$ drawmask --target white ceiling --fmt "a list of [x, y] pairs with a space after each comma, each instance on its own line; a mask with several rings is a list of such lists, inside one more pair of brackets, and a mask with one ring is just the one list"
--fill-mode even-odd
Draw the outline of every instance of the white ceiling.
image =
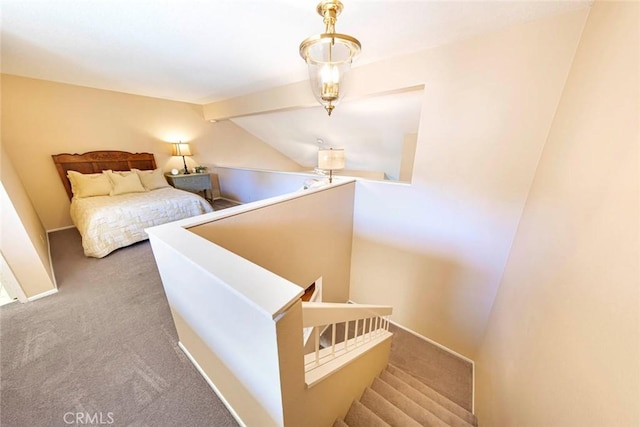
[[[316, 0], [0, 0], [2, 24], [1, 65], [5, 73], [148, 96], [198, 103], [206, 103], [306, 79], [306, 67], [298, 52], [299, 43], [305, 38], [323, 30], [322, 19], [315, 12]], [[345, 8], [336, 25], [337, 31], [357, 37], [362, 43], [362, 52], [354, 66], [424, 49], [462, 38], [590, 5], [592, 0], [556, 1], [443, 1], [343, 0]]]
[[317, 153], [319, 148], [345, 148], [346, 169], [384, 173], [389, 179], [398, 180], [399, 176], [404, 137], [409, 134], [417, 134], [423, 97], [423, 88], [412, 91], [365, 98], [350, 101], [346, 99], [338, 106], [340, 113], [329, 117], [321, 106], [235, 118], [231, 120], [260, 139], [267, 142], [279, 151], [299, 164], [312, 171], [317, 163]]

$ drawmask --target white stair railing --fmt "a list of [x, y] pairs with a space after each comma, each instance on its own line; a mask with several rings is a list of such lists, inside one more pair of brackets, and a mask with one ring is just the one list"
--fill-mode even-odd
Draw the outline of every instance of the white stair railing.
[[[302, 306], [303, 328], [313, 328], [313, 351], [305, 355], [305, 377], [307, 386], [311, 386], [391, 336], [389, 330], [389, 317], [392, 313], [392, 307], [388, 306], [354, 304], [303, 302]], [[330, 343], [323, 347], [321, 343], [321, 337], [330, 327]]]

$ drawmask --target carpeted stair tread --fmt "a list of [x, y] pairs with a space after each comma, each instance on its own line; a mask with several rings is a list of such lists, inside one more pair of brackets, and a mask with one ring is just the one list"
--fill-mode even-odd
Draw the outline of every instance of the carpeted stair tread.
[[383, 420], [390, 425], [394, 427], [420, 427], [420, 424], [399, 408], [370, 388], [367, 388], [360, 399], [361, 403], [367, 407], [376, 414]]
[[341, 419], [339, 418], [334, 422], [333, 427], [350, 427]]
[[467, 422], [434, 401], [399, 378], [387, 371], [383, 371], [380, 376], [381, 379], [426, 410], [430, 411], [434, 415], [441, 420], [447, 425], [455, 427], [471, 427], [472, 425]]
[[351, 406], [344, 421], [349, 427], [389, 427], [389, 425], [377, 415], [364, 405], [358, 401], [354, 401]]
[[[475, 415], [469, 412], [454, 402], [439, 393], [420, 381], [398, 368], [388, 364], [387, 368], [380, 377], [391, 385], [396, 388], [396, 381], [399, 380], [419, 392], [427, 398], [458, 418], [465, 423], [460, 425], [468, 425], [477, 426], [477, 420]], [[387, 374], [395, 378], [388, 379]], [[454, 426], [459, 424], [450, 424]], [[441, 415], [437, 414], [442, 419]]]
[[431, 412], [418, 404], [380, 378], [379, 377], [374, 380], [371, 388], [387, 400], [400, 409], [423, 426], [442, 427], [449, 426], [447, 424]]

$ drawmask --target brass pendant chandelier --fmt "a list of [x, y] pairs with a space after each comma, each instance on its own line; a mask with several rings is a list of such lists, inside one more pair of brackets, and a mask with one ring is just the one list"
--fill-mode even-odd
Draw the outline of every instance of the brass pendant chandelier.
[[311, 87], [314, 95], [330, 116], [333, 110], [344, 94], [344, 78], [351, 66], [352, 60], [360, 53], [361, 45], [357, 39], [348, 35], [336, 33], [335, 28], [337, 17], [342, 11], [344, 5], [338, 0], [324, 0], [316, 6], [318, 14], [322, 16], [325, 27], [324, 33], [318, 34], [305, 39], [300, 45], [299, 51], [302, 58], [307, 62], [309, 71]]

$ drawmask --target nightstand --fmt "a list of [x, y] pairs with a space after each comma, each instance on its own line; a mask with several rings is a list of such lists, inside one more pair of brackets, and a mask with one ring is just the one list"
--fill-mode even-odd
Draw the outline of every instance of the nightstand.
[[[184, 174], [175, 175], [167, 174], [165, 175], [167, 180], [170, 185], [178, 189], [204, 195], [204, 198], [210, 202], [213, 200], [211, 177], [209, 173], [194, 173], [186, 175]], [[210, 194], [207, 196], [207, 191]]]

